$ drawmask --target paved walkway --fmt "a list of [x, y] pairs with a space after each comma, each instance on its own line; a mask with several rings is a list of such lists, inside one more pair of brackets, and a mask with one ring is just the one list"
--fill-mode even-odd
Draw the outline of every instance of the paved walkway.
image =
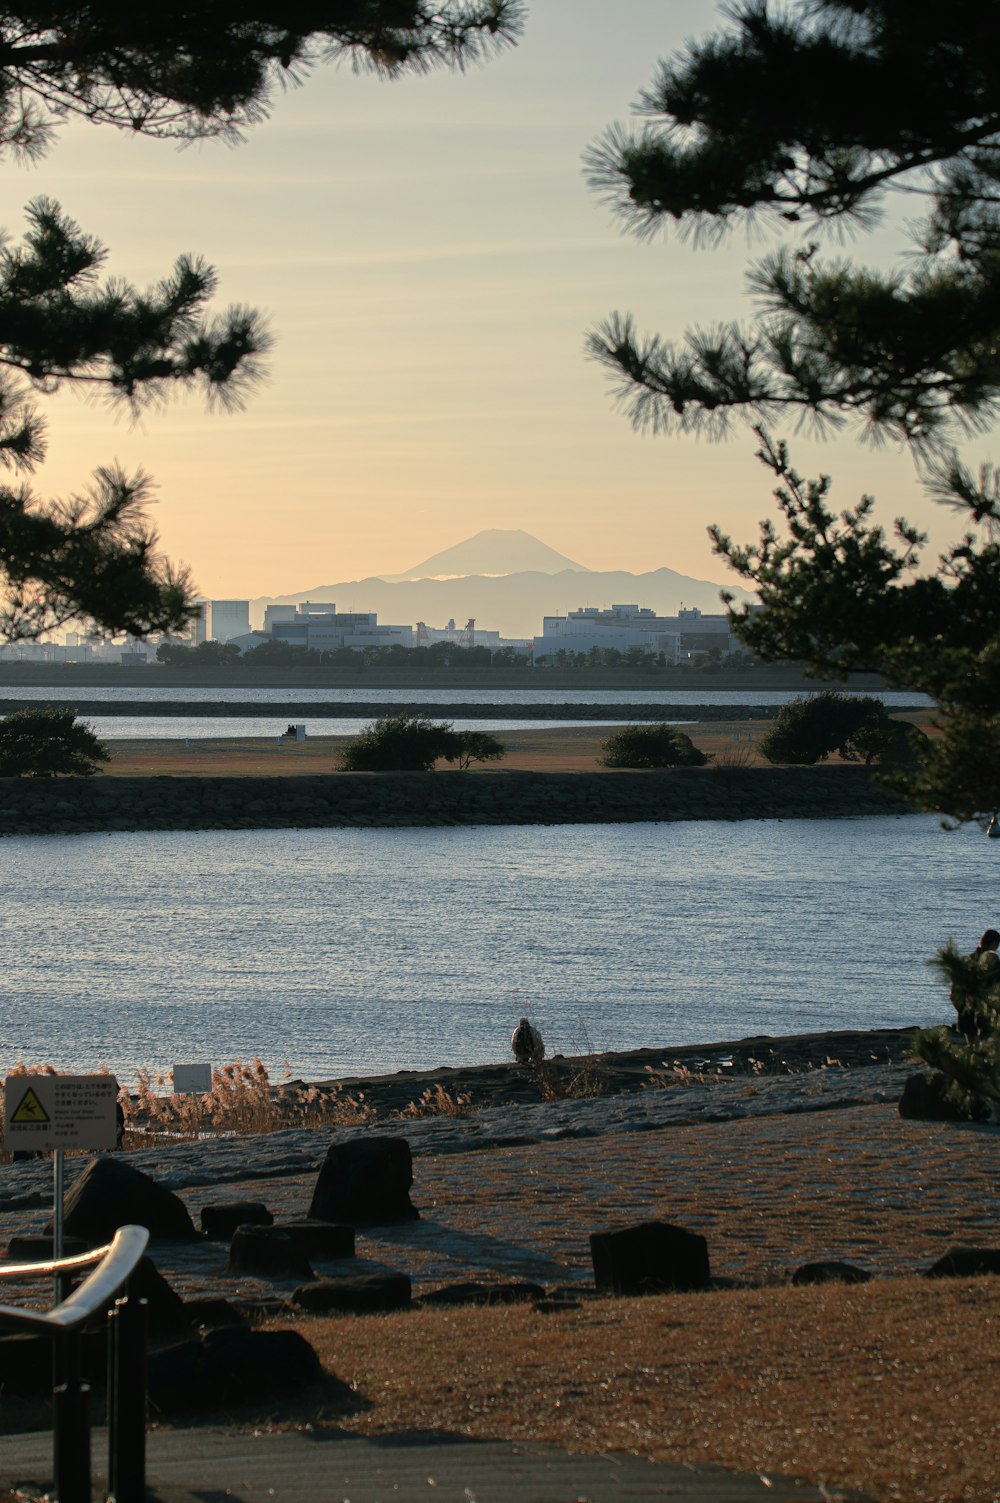
[[[201, 1429], [152, 1433], [148, 1440], [147, 1503], [406, 1503], [425, 1498], [434, 1503], [647, 1503], [668, 1498], [671, 1503], [831, 1503], [864, 1499], [860, 1493], [822, 1491], [791, 1479], [728, 1473], [716, 1468], [689, 1468], [651, 1463], [627, 1454], [576, 1456], [548, 1446], [400, 1436], [363, 1440], [325, 1430], [303, 1433], [246, 1434]], [[15, 1485], [43, 1486], [51, 1475], [51, 1439], [42, 1435], [3, 1439], [3, 1474]], [[95, 1460], [106, 1443], [104, 1431], [94, 1434]]]

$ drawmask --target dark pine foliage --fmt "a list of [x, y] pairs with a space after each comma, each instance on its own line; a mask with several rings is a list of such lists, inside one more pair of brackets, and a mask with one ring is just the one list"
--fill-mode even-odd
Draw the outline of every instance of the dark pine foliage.
[[[966, 819], [984, 816], [1000, 804], [1000, 481], [990, 464], [970, 470], [951, 445], [994, 423], [1000, 393], [1000, 0], [960, 0], [948, 7], [925, 0], [801, 0], [787, 7], [751, 0], [731, 12], [727, 28], [660, 66], [639, 107], [646, 120], [633, 131], [615, 127], [589, 153], [590, 178], [639, 234], [672, 222], [707, 239], [761, 215], [784, 233], [787, 244], [749, 269], [760, 312], [746, 328], [726, 323], [673, 340], [637, 333], [631, 316], [614, 314], [589, 337], [589, 352], [607, 367], [635, 426], [660, 433], [700, 429], [718, 437], [738, 415], [756, 425], [761, 458], [777, 479], [781, 523], [763, 522], [758, 544], [742, 547], [712, 528], [715, 549], [759, 595], [762, 610], [731, 609], [737, 635], [765, 660], [791, 658], [833, 678], [857, 670], [880, 672], [891, 686], [922, 690], [936, 700], [940, 735], [925, 742], [904, 789], [923, 806]], [[855, 422], [871, 437], [891, 436], [911, 446], [934, 496], [959, 511], [966, 530], [935, 564], [924, 565], [925, 536], [899, 517], [891, 537], [873, 519], [871, 497], [839, 515], [829, 507], [830, 479], [803, 480], [763, 426], [787, 414], [823, 429]], [[887, 274], [819, 249], [825, 225], [872, 226], [892, 191], [927, 211], [913, 230], [913, 253]]]

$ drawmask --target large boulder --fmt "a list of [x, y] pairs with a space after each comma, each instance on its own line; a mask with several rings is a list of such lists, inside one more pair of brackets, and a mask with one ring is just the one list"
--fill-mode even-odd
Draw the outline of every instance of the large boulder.
[[415, 1219], [419, 1214], [410, 1201], [409, 1192], [413, 1182], [411, 1151], [406, 1139], [384, 1136], [374, 1136], [333, 1145], [328, 1150], [317, 1181], [309, 1211], [310, 1219], [362, 1226], [383, 1225]]
[[972, 1248], [954, 1247], [924, 1271], [926, 1277], [971, 1277], [986, 1274], [1000, 1274], [1000, 1248]]
[[200, 1218], [202, 1231], [208, 1238], [229, 1239], [238, 1227], [245, 1225], [269, 1226], [273, 1224], [274, 1216], [263, 1203], [250, 1201], [231, 1201], [206, 1205], [201, 1209]]
[[190, 1321], [184, 1302], [148, 1257], [142, 1257], [128, 1282], [128, 1296], [130, 1300], [145, 1300], [147, 1305], [146, 1318], [148, 1333], [155, 1338], [190, 1332]]
[[[71, 1187], [64, 1202], [64, 1231], [96, 1247], [110, 1240], [119, 1227], [130, 1224], [147, 1227], [152, 1238], [179, 1241], [198, 1240], [199, 1235], [184, 1204], [177, 1195], [156, 1183], [150, 1176], [132, 1167], [122, 1158], [103, 1156], [92, 1160]], [[52, 1233], [51, 1218], [45, 1230]]]
[[603, 1291], [623, 1295], [695, 1290], [707, 1287], [710, 1277], [708, 1249], [705, 1238], [686, 1229], [662, 1222], [647, 1222], [630, 1227], [591, 1234], [590, 1243], [596, 1286]]
[[239, 1226], [232, 1237], [229, 1256], [229, 1268], [281, 1279], [312, 1278], [312, 1269], [305, 1253], [294, 1239], [278, 1227], [251, 1226]]
[[303, 1337], [294, 1331], [257, 1332], [245, 1327], [234, 1326], [208, 1332], [201, 1340], [191, 1340], [150, 1355], [148, 1373], [150, 1405], [158, 1413], [195, 1412], [253, 1403], [275, 1396], [282, 1397], [318, 1380], [323, 1372], [315, 1351]]
[[[33, 1263], [50, 1261], [54, 1258], [53, 1233], [45, 1235], [14, 1235], [7, 1245], [6, 1260], [15, 1263]], [[89, 1244], [79, 1237], [64, 1237], [62, 1254], [65, 1258], [89, 1251]]]
[[970, 1113], [948, 1095], [948, 1078], [941, 1072], [928, 1073], [920, 1072], [912, 1075], [906, 1080], [898, 1106], [899, 1115], [906, 1120], [954, 1121], [983, 1120], [989, 1116], [989, 1110], [978, 1102]]

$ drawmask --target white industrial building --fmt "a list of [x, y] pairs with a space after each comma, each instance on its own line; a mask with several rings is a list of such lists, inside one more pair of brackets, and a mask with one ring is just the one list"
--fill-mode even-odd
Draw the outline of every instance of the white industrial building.
[[337, 612], [334, 603], [305, 602], [297, 606], [268, 606], [265, 612], [265, 626], [273, 640], [284, 640], [290, 645], [325, 651], [344, 647], [359, 650], [369, 647], [400, 645], [407, 648], [415, 646], [415, 632], [413, 626], [379, 624], [375, 612]]
[[717, 647], [725, 654], [731, 650], [729, 623], [726, 614], [706, 615], [696, 608], [680, 609], [676, 616], [659, 616], [652, 609], [629, 604], [612, 604], [611, 608], [583, 607], [562, 616], [544, 616], [542, 635], [534, 637], [534, 657], [536, 661], [561, 651], [584, 655], [594, 650], [614, 649], [623, 653], [632, 648], [655, 654], [663, 652], [669, 662], [676, 663], [691, 655]]
[[209, 603], [211, 638], [223, 644], [250, 632], [249, 600], [214, 600]]

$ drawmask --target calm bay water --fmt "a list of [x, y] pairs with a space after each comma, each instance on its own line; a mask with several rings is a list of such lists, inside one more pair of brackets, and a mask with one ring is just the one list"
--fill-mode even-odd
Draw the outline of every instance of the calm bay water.
[[83, 1070], [106, 1064], [128, 1082], [136, 1066], [208, 1059], [215, 1065], [259, 1054], [270, 1069], [312, 1078], [504, 1059], [515, 1019], [525, 1012], [541, 1027], [550, 1053], [706, 1042], [749, 1035], [929, 1023], [949, 1018], [948, 996], [925, 959], [949, 935], [970, 949], [985, 925], [998, 923], [998, 848], [974, 828], [945, 833], [931, 815], [845, 820], [451, 829], [182, 832], [4, 839], [0, 872], [0, 956], [4, 993], [0, 1074], [18, 1059]]

